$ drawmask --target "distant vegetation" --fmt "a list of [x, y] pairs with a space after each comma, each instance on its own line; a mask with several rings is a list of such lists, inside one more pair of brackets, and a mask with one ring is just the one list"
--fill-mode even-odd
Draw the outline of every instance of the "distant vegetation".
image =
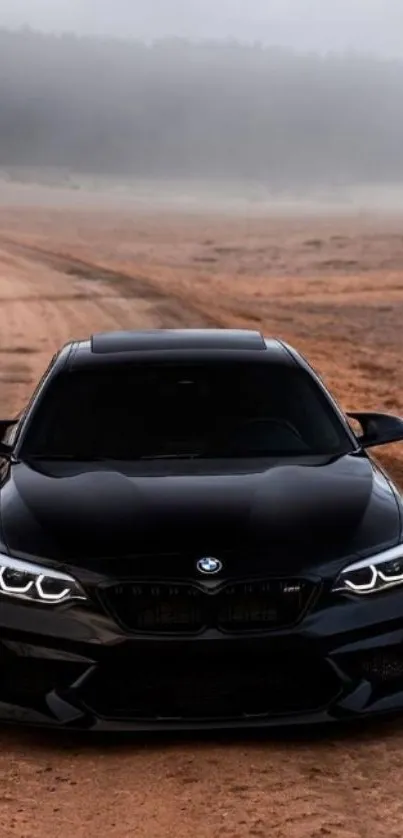
[[403, 181], [403, 63], [346, 55], [298, 55], [283, 49], [244, 46], [237, 43], [190, 43], [173, 40], [147, 46], [141, 43], [36, 34], [29, 30], [12, 33], [0, 30], [0, 167], [25, 165], [63, 167], [82, 172], [151, 177], [194, 177], [255, 178], [273, 188], [291, 185]]

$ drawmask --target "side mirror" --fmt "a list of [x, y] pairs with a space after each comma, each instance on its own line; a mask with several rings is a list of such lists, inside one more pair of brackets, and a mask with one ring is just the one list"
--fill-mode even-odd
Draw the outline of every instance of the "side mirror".
[[4, 437], [5, 433], [11, 428], [18, 424], [18, 420], [16, 419], [12, 419], [14, 420], [0, 420], [0, 440]]
[[371, 412], [365, 413], [357, 413], [347, 413], [348, 417], [358, 422], [361, 426], [363, 431], [362, 435], [357, 437], [360, 444], [363, 448], [368, 448], [396, 442], [403, 441], [403, 419], [394, 415]]
[[8, 430], [17, 425], [18, 423], [18, 418], [13, 420], [0, 420], [0, 458], [10, 458], [13, 450], [13, 447], [5, 442], [2, 441]]
[[7, 459], [11, 457], [13, 450], [12, 446], [5, 444], [7, 443], [0, 442], [0, 459], [3, 458]]

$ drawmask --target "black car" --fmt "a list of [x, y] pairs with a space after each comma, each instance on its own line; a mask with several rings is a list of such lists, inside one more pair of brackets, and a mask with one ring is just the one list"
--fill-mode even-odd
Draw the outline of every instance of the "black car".
[[403, 574], [402, 501], [397, 488], [366, 452], [369, 447], [403, 439], [403, 420], [385, 414], [349, 414], [363, 429], [359, 437], [308, 363], [292, 347], [254, 332], [230, 330], [161, 330], [99, 334], [64, 347], [54, 358], [19, 420], [2, 422], [0, 450], [0, 716], [3, 720], [88, 729], [134, 730], [268, 726], [356, 718], [403, 708]]

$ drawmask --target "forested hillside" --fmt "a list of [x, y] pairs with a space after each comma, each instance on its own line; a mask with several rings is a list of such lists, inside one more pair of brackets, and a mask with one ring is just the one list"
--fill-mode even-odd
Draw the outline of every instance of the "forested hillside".
[[403, 179], [403, 64], [349, 55], [299, 55], [286, 50], [229, 43], [190, 43], [173, 40], [147, 46], [142, 43], [37, 34], [29, 30], [12, 32], [0, 31], [0, 167], [27, 165], [69, 167], [77, 171], [152, 177], [255, 177], [271, 186], [317, 183], [382, 182]]

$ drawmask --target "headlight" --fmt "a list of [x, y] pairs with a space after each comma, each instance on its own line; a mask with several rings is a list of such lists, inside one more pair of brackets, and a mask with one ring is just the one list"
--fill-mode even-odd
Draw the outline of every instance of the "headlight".
[[59, 604], [74, 600], [86, 600], [87, 598], [79, 583], [72, 577], [54, 570], [9, 557], [0, 552], [0, 595], [6, 596], [21, 600], [47, 604]]
[[371, 557], [346, 567], [337, 579], [332, 591], [336, 591], [359, 595], [373, 594], [384, 591], [390, 588], [403, 585], [403, 543], [397, 547]]

